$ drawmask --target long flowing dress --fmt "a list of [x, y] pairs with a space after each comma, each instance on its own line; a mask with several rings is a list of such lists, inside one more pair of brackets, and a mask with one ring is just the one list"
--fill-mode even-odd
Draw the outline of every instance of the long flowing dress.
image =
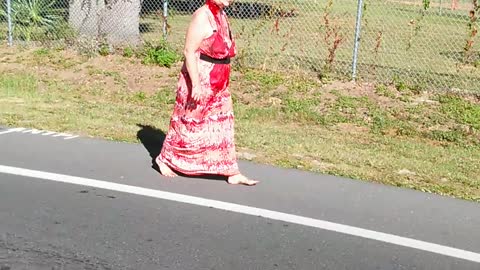
[[206, 9], [208, 13], [210, 23], [214, 31], [212, 35], [205, 39], [196, 53], [201, 88], [208, 96], [198, 103], [193, 100], [191, 94], [192, 86], [185, 62], [183, 65], [178, 82], [176, 100], [168, 131], [160, 154], [157, 159], [178, 172], [188, 175], [212, 174], [228, 176], [239, 174], [239, 169], [237, 164], [234, 137], [234, 117], [232, 99], [229, 89], [230, 65], [229, 61], [220, 63], [210, 60], [228, 59], [236, 55], [235, 42], [232, 38], [226, 14], [223, 10], [210, 9]]

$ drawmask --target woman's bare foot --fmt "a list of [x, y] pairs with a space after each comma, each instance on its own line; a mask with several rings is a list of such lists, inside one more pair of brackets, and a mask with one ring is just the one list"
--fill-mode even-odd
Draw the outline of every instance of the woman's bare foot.
[[245, 176], [241, 174], [236, 174], [238, 175], [230, 176], [228, 179], [228, 183], [231, 184], [237, 185], [240, 184], [249, 186], [253, 186], [260, 182], [258, 181], [249, 179]]
[[174, 177], [178, 176], [174, 171], [165, 164], [164, 163], [159, 161], [160, 160], [156, 160], [156, 162], [159, 168], [161, 174], [167, 177], [173, 178]]

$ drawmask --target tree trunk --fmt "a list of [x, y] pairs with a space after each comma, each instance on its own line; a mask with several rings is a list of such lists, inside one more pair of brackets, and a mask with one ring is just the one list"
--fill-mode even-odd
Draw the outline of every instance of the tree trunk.
[[141, 0], [109, 0], [107, 3], [101, 14], [101, 18], [99, 32], [110, 44], [115, 45], [125, 44], [132, 45], [138, 45], [141, 40], [139, 26], [140, 26], [140, 22]]
[[99, 28], [99, 12], [104, 6], [104, 0], [71, 0], [69, 4], [69, 23], [77, 32], [81, 36], [93, 37], [93, 38], [98, 36]]
[[141, 0], [70, 0], [69, 15], [69, 23], [77, 32], [81, 36], [86, 36], [92, 38], [104, 38], [109, 44], [116, 45], [138, 45], [141, 40], [139, 27], [140, 22]]

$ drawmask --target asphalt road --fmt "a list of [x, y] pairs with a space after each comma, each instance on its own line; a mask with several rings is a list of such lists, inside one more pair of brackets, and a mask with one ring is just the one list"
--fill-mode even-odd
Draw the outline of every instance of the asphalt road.
[[246, 174], [262, 181], [257, 187], [228, 186], [223, 179], [187, 178], [182, 177], [172, 180], [161, 177], [151, 166], [151, 158], [158, 153], [163, 135], [160, 131], [145, 127], [139, 127], [140, 144], [118, 143], [40, 131], [18, 130], [0, 129], [0, 166], [34, 170], [39, 177], [27, 177], [0, 169], [0, 266], [1, 270], [14, 269], [240, 269], [433, 269], [480, 269], [480, 263], [439, 252], [421, 250], [410, 245], [408, 241], [403, 246], [381, 239], [374, 239], [317, 227], [241, 213], [241, 211], [227, 211], [196, 204], [143, 196], [111, 189], [57, 182], [44, 178], [40, 172], [46, 172], [91, 179], [225, 202], [257, 209], [264, 209], [308, 218], [426, 242], [471, 252], [473, 258], [480, 255], [480, 208], [479, 204], [408, 190], [329, 176], [276, 168], [245, 162], [239, 164]]

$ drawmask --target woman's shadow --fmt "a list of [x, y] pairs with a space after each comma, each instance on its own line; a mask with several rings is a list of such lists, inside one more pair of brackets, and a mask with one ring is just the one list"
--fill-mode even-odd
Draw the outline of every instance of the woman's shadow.
[[[164, 143], [166, 136], [165, 132], [152, 126], [148, 125], [136, 124], [140, 129], [137, 133], [137, 138], [142, 144], [148, 152], [151, 158], [151, 167], [159, 173], [160, 171], [158, 166], [155, 160], [160, 153]], [[192, 176], [188, 176], [182, 173], [176, 172], [180, 176], [191, 178], [197, 178], [213, 180], [221, 180], [226, 181], [228, 177], [214, 175]]]
[[166, 134], [162, 131], [152, 126], [147, 125], [137, 124], [140, 129], [137, 133], [137, 138], [142, 144], [148, 152], [151, 158], [151, 164], [153, 169], [160, 173], [158, 166], [155, 161], [156, 157], [159, 155], [165, 140]]

